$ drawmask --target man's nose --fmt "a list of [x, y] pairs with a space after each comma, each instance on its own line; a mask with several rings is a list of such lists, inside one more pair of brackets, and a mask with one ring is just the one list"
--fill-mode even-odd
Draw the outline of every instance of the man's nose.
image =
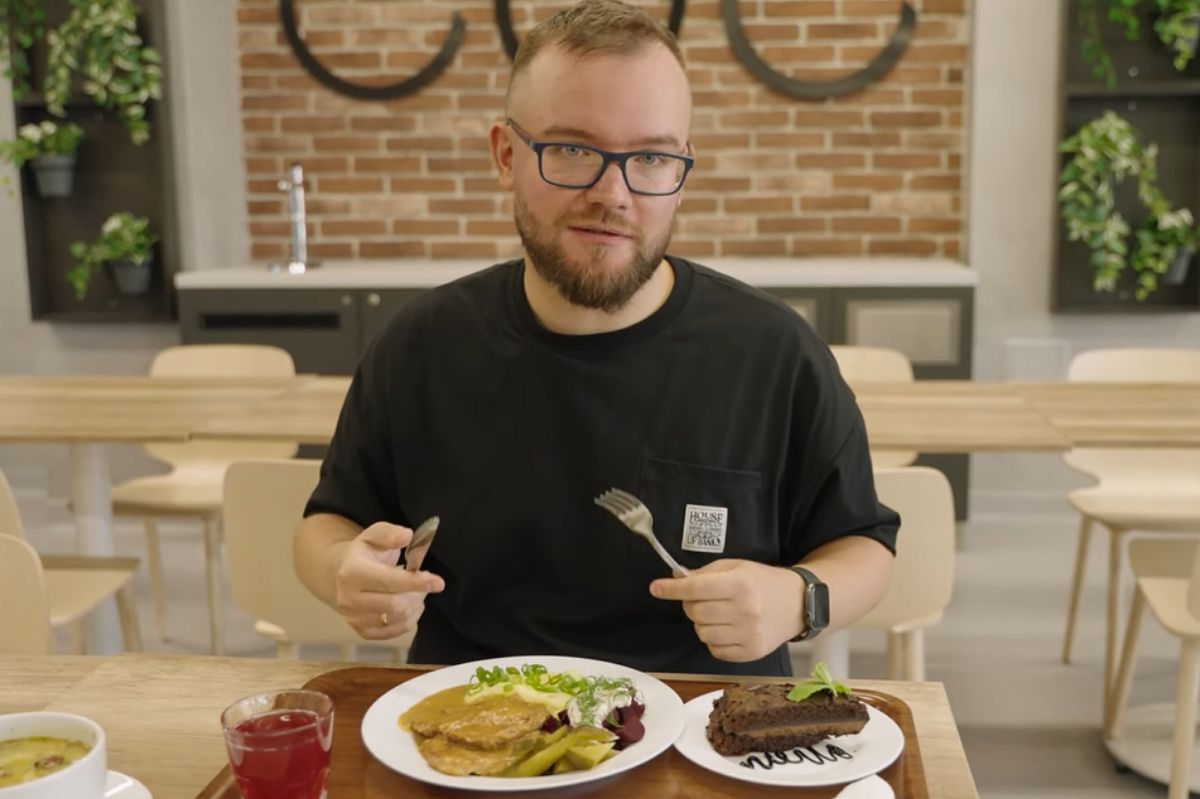
[[606, 166], [598, 181], [587, 191], [589, 199], [609, 206], [622, 207], [628, 206], [633, 201], [619, 163], [613, 162]]

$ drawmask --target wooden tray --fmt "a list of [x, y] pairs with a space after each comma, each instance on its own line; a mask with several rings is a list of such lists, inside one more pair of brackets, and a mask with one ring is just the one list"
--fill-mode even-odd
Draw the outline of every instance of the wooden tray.
[[[418, 799], [426, 797], [481, 796], [478, 792], [453, 790], [429, 785], [395, 773], [369, 755], [361, 739], [360, 729], [363, 716], [376, 699], [397, 685], [428, 671], [422, 669], [357, 667], [328, 672], [309, 681], [304, 687], [331, 695], [335, 704], [335, 729], [331, 771], [328, 783], [328, 799]], [[833, 799], [841, 787], [800, 788], [790, 787], [777, 788], [738, 781], [711, 772], [690, 762], [672, 747], [644, 765], [601, 781], [554, 790], [505, 793], [504, 797], [531, 797], [608, 795], [631, 799], [662, 799], [699, 797], [786, 795], [798, 799]], [[879, 692], [860, 690], [855, 693], [892, 718], [904, 733], [905, 747], [899, 759], [880, 774], [892, 787], [898, 799], [929, 799], [923, 763], [910, 709], [901, 699]], [[685, 702], [699, 695], [723, 688], [729, 681], [715, 681], [708, 678], [675, 678], [664, 680]], [[237, 799], [241, 797], [227, 765], [199, 795], [196, 799]]]

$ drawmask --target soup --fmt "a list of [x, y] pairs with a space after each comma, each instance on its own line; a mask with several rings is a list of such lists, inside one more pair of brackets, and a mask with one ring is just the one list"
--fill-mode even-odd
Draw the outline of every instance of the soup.
[[90, 751], [91, 747], [81, 741], [49, 737], [27, 737], [0, 742], [0, 788], [21, 784], [52, 774], [79, 760]]

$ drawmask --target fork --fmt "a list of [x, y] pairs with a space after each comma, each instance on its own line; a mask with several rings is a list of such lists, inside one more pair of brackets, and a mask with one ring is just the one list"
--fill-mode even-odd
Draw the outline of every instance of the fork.
[[614, 488], [603, 493], [594, 500], [595, 504], [610, 512], [629, 529], [649, 542], [656, 553], [671, 570], [673, 574], [688, 575], [689, 571], [678, 563], [657, 539], [653, 531], [653, 517], [647, 506], [639, 499], [630, 493]]

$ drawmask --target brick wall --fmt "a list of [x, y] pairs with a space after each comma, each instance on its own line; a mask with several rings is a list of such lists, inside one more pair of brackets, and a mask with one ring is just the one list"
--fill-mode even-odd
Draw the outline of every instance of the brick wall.
[[[240, 0], [238, 12], [242, 116], [253, 258], [280, 258], [288, 248], [284, 197], [275, 187], [287, 164], [298, 159], [308, 168], [311, 253], [321, 258], [463, 257], [502, 258], [519, 252], [507, 196], [497, 188], [487, 150], [486, 126], [501, 115], [509, 65], [493, 22], [491, 0], [295, 0], [308, 46], [325, 65], [349, 80], [389, 82], [413, 75], [441, 45], [452, 10], [462, 12], [468, 23], [466, 41], [447, 73], [414, 97], [385, 103], [356, 101], [334, 94], [309, 77], [285, 45], [275, 0]], [[699, 160], [685, 190], [671, 252], [694, 256], [958, 256], [962, 250], [965, 87], [969, 27], [964, 0], [913, 0], [920, 16], [914, 41], [888, 78], [855, 95], [816, 103], [775, 94], [749, 76], [730, 51], [716, 0], [690, 1], [681, 36], [696, 101], [692, 132]], [[748, 0], [742, 3], [744, 26], [761, 54], [777, 69], [799, 79], [828, 79], [861, 68], [888, 39], [898, 19], [899, 0]], [[514, 26], [518, 34], [569, 3], [512, 0]], [[669, 1], [642, 2], [665, 20]]]

